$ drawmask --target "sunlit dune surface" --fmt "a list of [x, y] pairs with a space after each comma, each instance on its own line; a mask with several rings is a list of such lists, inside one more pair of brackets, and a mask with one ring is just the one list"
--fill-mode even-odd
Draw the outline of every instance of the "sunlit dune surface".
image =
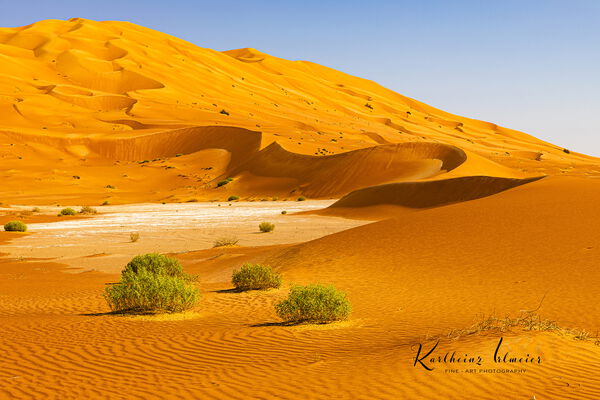
[[[319, 198], [335, 198], [365, 187], [398, 181], [475, 175], [518, 178], [555, 174], [598, 175], [597, 160], [542, 141], [525, 134], [489, 123], [452, 115], [396, 93], [371, 82], [309, 62], [283, 60], [250, 48], [221, 52], [203, 48], [165, 34], [125, 22], [99, 22], [76, 18], [67, 21], [47, 20], [20, 28], [0, 28], [0, 111], [0, 166], [3, 171], [3, 198], [13, 203], [46, 204], [57, 202], [101, 203], [106, 200], [116, 203], [155, 201], [225, 200], [232, 195], [247, 197], [273, 196], [292, 199], [301, 195]], [[216, 182], [227, 177], [235, 178], [231, 184], [217, 188]]]
[[[50, 19], [19, 28], [0, 28], [0, 224], [19, 220], [27, 225], [27, 232], [0, 232], [0, 399], [530, 399], [600, 399], [600, 311], [597, 304], [600, 215], [600, 160], [495, 124], [449, 114], [365, 80], [309, 62], [284, 60], [250, 48], [218, 52], [128, 22]], [[201, 301], [185, 313], [129, 315], [113, 314], [102, 293], [121, 279], [119, 272], [133, 256], [154, 251], [177, 257], [202, 293]], [[349, 319], [328, 324], [283, 324], [274, 307], [295, 284], [329, 283], [346, 293], [353, 307]], [[283, 285], [270, 291], [234, 291], [231, 274], [246, 263], [265, 264], [281, 274]], [[476, 364], [439, 362], [446, 353], [483, 359]], [[97, 208], [84, 215], [57, 216], [67, 205], [77, 212], [83, 205]], [[439, 342], [432, 358], [417, 362], [419, 345], [427, 352]], [[274, 223], [274, 231], [260, 232], [260, 222]], [[215, 246], [221, 237], [232, 239], [223, 246]], [[518, 325], [523, 315], [537, 319]]]

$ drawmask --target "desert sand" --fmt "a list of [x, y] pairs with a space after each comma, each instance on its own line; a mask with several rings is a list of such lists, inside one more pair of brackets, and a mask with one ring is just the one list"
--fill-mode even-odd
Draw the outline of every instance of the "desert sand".
[[[29, 225], [28, 233], [0, 232], [0, 354], [0, 398], [15, 399], [331, 399], [596, 399], [600, 397], [600, 311], [596, 305], [600, 219], [600, 160], [495, 124], [449, 114], [365, 80], [309, 62], [283, 60], [250, 48], [219, 52], [126, 22], [75, 20], [45, 20], [25, 27], [0, 29], [0, 169], [2, 176], [0, 223], [20, 219]], [[101, 294], [132, 256], [152, 251], [167, 253], [179, 259], [187, 272], [198, 274], [202, 300], [190, 313], [139, 317], [112, 314]], [[347, 293], [354, 309], [348, 321], [319, 325], [282, 325], [272, 306], [286, 295], [292, 284], [331, 283]], [[231, 272], [247, 261], [271, 265], [285, 280], [280, 289], [242, 293], [232, 292]], [[487, 330], [481, 320], [515, 318], [525, 313], [538, 316], [542, 322], [530, 330], [517, 326]], [[62, 207], [96, 206], [99, 214], [71, 217], [56, 217]], [[213, 240], [230, 234], [240, 239], [238, 247], [212, 248]], [[257, 224], [267, 219], [277, 225], [272, 233], [258, 233]], [[438, 362], [451, 353], [476, 362]], [[432, 358], [415, 361], [437, 344]], [[130, 244], [129, 232], [140, 232], [140, 240]]]

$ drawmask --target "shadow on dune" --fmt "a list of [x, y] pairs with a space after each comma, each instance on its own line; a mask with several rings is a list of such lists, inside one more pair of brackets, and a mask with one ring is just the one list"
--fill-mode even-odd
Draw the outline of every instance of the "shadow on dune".
[[469, 176], [456, 178], [430, 181], [410, 182], [401, 182], [368, 187], [351, 192], [330, 206], [329, 209], [364, 207], [382, 205], [392, 205], [417, 209], [435, 207], [487, 197], [515, 187], [539, 180], [544, 177], [537, 177], [521, 179], [484, 176]]

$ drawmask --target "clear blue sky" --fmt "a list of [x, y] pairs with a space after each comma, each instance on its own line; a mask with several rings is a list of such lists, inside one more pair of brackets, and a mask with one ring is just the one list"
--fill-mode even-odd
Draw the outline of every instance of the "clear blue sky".
[[0, 26], [21, 26], [43, 19], [80, 17], [98, 20], [126, 20], [171, 34], [201, 46], [222, 50], [244, 47], [253, 47], [281, 58], [309, 60], [355, 75], [373, 80], [400, 93], [453, 113], [489, 121], [525, 132], [579, 152], [600, 156], [600, 0], [471, 0], [353, 1], [306, 0], [297, 2], [256, 0], [251, 1], [153, 0], [52, 1], [0, 0]]

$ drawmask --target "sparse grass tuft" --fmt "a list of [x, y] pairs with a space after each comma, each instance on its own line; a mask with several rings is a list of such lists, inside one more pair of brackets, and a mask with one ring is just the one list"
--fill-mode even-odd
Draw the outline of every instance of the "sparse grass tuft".
[[110, 204], [108, 200], [106, 200], [102, 202], [101, 205], [104, 206], [108, 205]]
[[110, 185], [106, 185], [105, 188], [110, 189], [115, 189], [115, 186], [108, 184]]
[[4, 224], [4, 229], [5, 231], [16, 232], [26, 232], [27, 228], [26, 224], [20, 221], [11, 221]]
[[32, 214], [33, 213], [37, 213], [41, 211], [39, 207], [35, 207], [31, 209]]
[[72, 208], [63, 208], [58, 215], [61, 216], [72, 216], [77, 214], [77, 212]]
[[351, 305], [344, 292], [338, 290], [332, 285], [326, 286], [319, 284], [313, 284], [306, 286], [293, 286], [290, 292], [288, 298], [278, 303], [275, 307], [277, 315], [283, 320], [289, 323], [300, 323], [304, 322], [317, 323], [324, 323], [347, 319], [351, 311]]
[[140, 237], [140, 234], [137, 232], [131, 232], [130, 235], [130, 242], [133, 243], [138, 241]]
[[261, 232], [270, 232], [274, 230], [275, 226], [273, 223], [267, 222], [263, 222], [259, 224], [259, 228]]
[[235, 237], [222, 237], [222, 238], [215, 239], [213, 247], [219, 247], [232, 246], [236, 245], [239, 241], [239, 239]]
[[265, 290], [271, 288], [279, 288], [281, 285], [281, 278], [280, 274], [274, 272], [271, 267], [258, 264], [244, 264], [239, 270], [235, 270], [232, 275], [232, 283], [237, 289], [242, 291], [253, 290]]
[[96, 214], [97, 212], [98, 211], [94, 208], [89, 206], [83, 206], [79, 212], [81, 214]]

